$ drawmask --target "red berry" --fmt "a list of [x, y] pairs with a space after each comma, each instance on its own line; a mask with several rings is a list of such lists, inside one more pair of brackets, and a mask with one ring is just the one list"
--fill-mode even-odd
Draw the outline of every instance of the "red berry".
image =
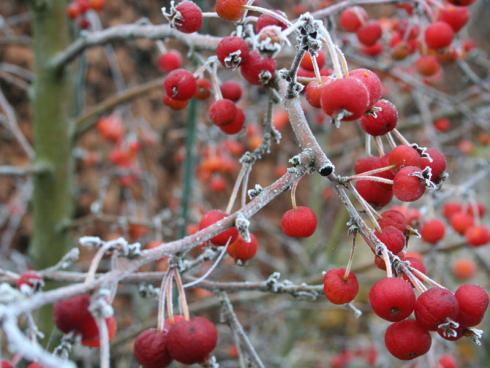
[[421, 229], [421, 236], [423, 240], [431, 244], [436, 244], [444, 238], [445, 232], [445, 224], [441, 220], [435, 219], [426, 222]]
[[243, 16], [244, 10], [243, 5], [246, 5], [247, 0], [216, 0], [216, 11], [219, 16], [224, 19], [230, 21], [237, 21]]
[[[99, 330], [97, 325], [88, 324], [82, 331], [82, 337], [81, 344], [85, 346], [95, 348], [99, 348], [101, 344], [99, 334]], [[117, 326], [116, 321], [114, 317], [110, 317], [105, 320], [108, 332], [109, 341], [111, 341], [116, 334]]]
[[376, 232], [376, 235], [381, 242], [388, 248], [388, 250], [394, 253], [398, 253], [402, 251], [405, 246], [405, 237], [402, 231], [393, 226], [387, 226], [382, 229], [381, 232]]
[[477, 216], [479, 217], [483, 217], [485, 215], [486, 209], [483, 203], [478, 202], [474, 204], [476, 205], [470, 204], [468, 204], [467, 209], [466, 211], [469, 215], [474, 216], [474, 207], [476, 207]]
[[438, 49], [447, 47], [451, 44], [454, 36], [454, 32], [452, 28], [445, 22], [438, 21], [433, 23], [427, 27], [424, 34], [426, 43], [429, 48], [434, 49]]
[[308, 83], [305, 89], [305, 96], [310, 105], [317, 108], [321, 108], [321, 97], [323, 88], [327, 82], [328, 81], [328, 77], [321, 77], [321, 82], [315, 80]]
[[208, 110], [208, 114], [211, 120], [215, 125], [219, 126], [223, 126], [229, 124], [233, 122], [237, 113], [237, 108], [233, 101], [225, 99], [215, 101], [210, 105]]
[[421, 161], [420, 159], [420, 155], [413, 147], [406, 145], [399, 145], [391, 151], [388, 155], [388, 160], [390, 165], [395, 165], [397, 169], [407, 166], [414, 166], [418, 167]]
[[189, 100], [179, 100], [173, 99], [165, 95], [163, 98], [163, 103], [167, 106], [168, 106], [174, 110], [178, 111], [186, 108]]
[[170, 72], [167, 76], [164, 81], [164, 86], [167, 96], [173, 99], [178, 100], [188, 100], [193, 97], [195, 93], [197, 88], [196, 79], [192, 73], [184, 69], [177, 69]]
[[179, 13], [173, 18], [173, 22], [176, 28], [180, 31], [184, 33], [192, 33], [196, 32], [201, 28], [202, 24], [202, 12], [199, 6], [193, 2], [188, 0], [184, 0], [184, 1], [175, 6], [175, 10]]
[[368, 107], [366, 110], [370, 109], [381, 97], [382, 93], [382, 84], [378, 76], [372, 71], [368, 69], [362, 68], [358, 68], [360, 69], [355, 69], [349, 72], [349, 76], [355, 78], [359, 80], [364, 84], [368, 91], [369, 98]]
[[378, 21], [370, 21], [357, 30], [356, 34], [359, 42], [366, 46], [371, 46], [375, 44], [381, 38], [382, 34], [382, 29]]
[[239, 234], [234, 242], [230, 244], [227, 251], [230, 256], [235, 259], [235, 261], [245, 262], [253, 258], [257, 251], [258, 245], [257, 240], [254, 234], [250, 233], [250, 242], [246, 242]]
[[381, 185], [386, 185], [372, 181], [365, 180], [361, 181], [357, 181], [355, 184], [355, 188], [359, 193], [368, 203], [377, 208], [380, 208], [388, 204], [392, 200], [393, 196], [393, 191], [390, 189], [386, 189]]
[[[39, 365], [41, 364], [35, 363], [31, 363], [26, 367], [29, 368], [43, 368], [43, 366]], [[1, 365], [0, 366], [1, 368], [5, 368]]]
[[450, 25], [454, 32], [458, 33], [457, 32], [466, 25], [470, 17], [470, 13], [467, 7], [459, 7], [448, 5], [441, 8], [440, 7], [438, 20], [446, 23]]
[[84, 294], [71, 297], [71, 298], [59, 301], [54, 306], [53, 312], [54, 314], [54, 322], [59, 330], [66, 334], [72, 331], [78, 332], [83, 328], [85, 324], [96, 324], [94, 319], [88, 309], [90, 302], [90, 294]]
[[379, 42], [378, 42], [371, 46], [363, 46], [360, 51], [366, 55], [375, 57], [380, 55], [383, 51], [383, 44]]
[[184, 364], [192, 364], [204, 362], [216, 347], [218, 335], [214, 324], [204, 317], [195, 317], [191, 319], [178, 322], [170, 328], [168, 335], [167, 349], [171, 357], [177, 361]]
[[249, 54], [248, 62], [241, 65], [240, 70], [243, 77], [251, 84], [255, 85], [266, 84], [270, 82], [273, 78], [275, 74], [276, 62], [273, 58], [267, 57], [262, 57], [258, 51], [251, 51]]
[[449, 318], [450, 319], [455, 320], [458, 315], [458, 301], [453, 293], [449, 290], [437, 287], [433, 287], [421, 294], [418, 298], [415, 304], [415, 315], [417, 320], [420, 325], [429, 330], [437, 330], [438, 326], [443, 323]]
[[170, 51], [164, 53], [159, 56], [158, 61], [158, 66], [160, 71], [167, 73], [169, 72], [180, 68], [183, 62], [182, 57], [179, 51], [175, 50], [168, 50]]
[[69, 4], [67, 8], [67, 12], [68, 16], [72, 19], [74, 19], [81, 15], [81, 10], [79, 5], [77, 2], [73, 2]]
[[443, 206], [443, 214], [445, 218], [449, 220], [453, 215], [463, 210], [462, 206], [458, 203], [452, 202], [446, 202]]
[[207, 99], [211, 95], [211, 91], [212, 85], [209, 79], [205, 78], [201, 78], [196, 81], [197, 88], [196, 92], [194, 96], [196, 99], [203, 100]]
[[428, 158], [422, 157], [421, 156], [419, 165], [421, 168], [430, 167], [432, 175], [431, 180], [437, 182], [446, 169], [446, 160], [444, 155], [438, 149], [434, 148], [428, 148], [427, 151], [432, 160], [431, 162]]
[[439, 62], [436, 56], [432, 55], [424, 55], [419, 57], [415, 63], [415, 66], [417, 70], [422, 76], [429, 77], [435, 75], [439, 72], [440, 68]]
[[341, 26], [345, 31], [350, 32], [355, 32], [368, 20], [368, 16], [365, 10], [361, 7], [357, 6], [353, 6], [342, 11], [339, 20]]
[[470, 327], [478, 325], [482, 321], [489, 304], [489, 297], [486, 291], [480, 286], [472, 284], [466, 284], [461, 286], [456, 290], [455, 294], [459, 307], [459, 312], [456, 318], [457, 322], [466, 327]]
[[219, 43], [217, 47], [216, 52], [218, 58], [221, 64], [225, 67], [234, 69], [241, 65], [246, 63], [249, 56], [249, 49], [247, 44], [245, 40], [240, 37], [232, 36], [227, 36], [222, 39]]
[[133, 347], [133, 353], [139, 363], [145, 368], [153, 368], [166, 367], [171, 363], [172, 359], [167, 349], [168, 341], [168, 334], [166, 330], [162, 331], [151, 328], [140, 333], [136, 338]]
[[242, 88], [240, 84], [239, 83], [232, 80], [230, 80], [221, 84], [220, 89], [224, 99], [228, 99], [234, 102], [236, 102], [241, 99], [242, 93]]
[[291, 237], [302, 238], [311, 236], [315, 232], [317, 225], [317, 218], [315, 213], [308, 207], [303, 206], [299, 206], [289, 210], [283, 214], [280, 225], [282, 230], [286, 235]]
[[243, 127], [245, 119], [245, 115], [242, 109], [241, 109], [237, 107], [236, 110], [235, 118], [234, 119], [231, 123], [224, 125], [219, 126], [220, 130], [221, 130], [225, 133], [231, 135], [231, 134], [235, 134], [241, 131]]
[[90, 7], [95, 11], [100, 11], [104, 8], [105, 4], [105, 0], [90, 0]]
[[14, 368], [14, 367], [11, 362], [10, 362], [6, 360], [1, 360], [0, 363], [0, 368]]
[[18, 279], [16, 281], [16, 287], [17, 289], [22, 290], [23, 286], [25, 287], [26, 286], [33, 291], [38, 291], [44, 284], [42, 276], [35, 271], [27, 271], [23, 273], [22, 273]]
[[468, 244], [474, 247], [479, 247], [488, 244], [490, 241], [490, 232], [488, 228], [484, 226], [471, 226], [466, 230], [465, 235]]
[[389, 210], [385, 211], [381, 214], [381, 218], [377, 221], [382, 229], [389, 226], [392, 226], [403, 232], [407, 229], [408, 223], [407, 219], [405, 215], [399, 211], [394, 209]]
[[416, 298], [412, 287], [405, 281], [399, 278], [384, 278], [374, 284], [369, 293], [369, 301], [373, 310], [379, 317], [392, 322], [400, 321], [406, 318], [413, 312]]
[[462, 7], [471, 5], [472, 4], [476, 1], [474, 0], [448, 0], [448, 2], [456, 6], [462, 6]]
[[388, 350], [392, 355], [401, 360], [411, 360], [428, 352], [431, 346], [431, 335], [414, 320], [403, 320], [392, 324], [388, 327], [385, 333], [385, 344]]
[[100, 118], [98, 122], [96, 128], [100, 135], [107, 140], [111, 141], [115, 143], [120, 142], [124, 135], [124, 128], [121, 120], [118, 116], [114, 115], [109, 116]]
[[439, 357], [438, 364], [438, 368], [458, 368], [457, 362], [456, 361], [454, 357], [448, 354], [444, 354]]
[[382, 99], [376, 102], [373, 107], [373, 111], [366, 114], [361, 118], [361, 125], [364, 131], [369, 134], [375, 136], [380, 136], [385, 134], [389, 132], [395, 128], [397, 124], [398, 116], [398, 112], [396, 108], [390, 101]]
[[[309, 52], [306, 52], [303, 57], [300, 65], [303, 69], [314, 72], [314, 70], [312, 58]], [[316, 60], [318, 65], [318, 68], [321, 69], [324, 65], [325, 61], [325, 57], [323, 53], [322, 52], [318, 52], [316, 56]]]
[[441, 118], [434, 121], [433, 124], [436, 130], [440, 132], [447, 132], [449, 131], [451, 127], [451, 123], [449, 119], [445, 118]]
[[423, 182], [417, 177], [411, 175], [422, 172], [419, 167], [412, 166], [408, 166], [401, 169], [395, 176], [393, 180], [393, 195], [401, 201], [410, 202], [415, 201], [421, 197], [425, 192], [425, 186]]
[[[238, 235], [238, 230], [234, 227], [230, 227], [230, 228], [218, 234], [209, 240], [215, 245], [218, 246], [224, 246], [231, 238], [230, 243], [232, 243], [236, 239]], [[212, 210], [205, 213], [201, 219], [199, 223], [199, 231], [212, 225], [226, 217], [226, 214], [221, 211], [217, 210]]]
[[[281, 22], [281, 21], [274, 17], [270, 15], [266, 14], [261, 14], [258, 18], [256, 23], [255, 26], [255, 31], [257, 35], [263, 28], [264, 28], [268, 26], [275, 26], [279, 27], [283, 30], [287, 28], [287, 25]], [[287, 18], [287, 15], [283, 12], [279, 10], [275, 10], [276, 13], [286, 18]]]
[[351, 271], [346, 279], [344, 278], [345, 272], [345, 268], [334, 268], [325, 273], [323, 280], [323, 290], [325, 295], [330, 302], [334, 304], [345, 304], [351, 302], [357, 295], [359, 288], [358, 282], [355, 274]]
[[343, 112], [347, 112], [347, 115], [342, 120], [348, 121], [355, 120], [361, 117], [363, 113], [367, 110], [369, 102], [369, 95], [368, 90], [364, 84], [357, 78], [351, 76], [340, 79], [337, 79], [325, 84], [323, 88], [321, 99], [321, 105], [325, 113], [333, 117]]
[[460, 234], [463, 235], [469, 228], [473, 226], [474, 222], [474, 218], [470, 215], [461, 211], [452, 215], [450, 219], [450, 223], [454, 230]]

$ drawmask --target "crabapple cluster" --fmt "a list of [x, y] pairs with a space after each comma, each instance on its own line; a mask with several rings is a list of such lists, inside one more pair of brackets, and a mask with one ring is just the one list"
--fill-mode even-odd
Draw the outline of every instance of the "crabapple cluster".
[[86, 29], [90, 27], [90, 23], [85, 14], [90, 10], [97, 12], [102, 11], [105, 5], [105, 0], [72, 0], [68, 6], [66, 10], [68, 15], [71, 20], [77, 20], [78, 26], [82, 29]]

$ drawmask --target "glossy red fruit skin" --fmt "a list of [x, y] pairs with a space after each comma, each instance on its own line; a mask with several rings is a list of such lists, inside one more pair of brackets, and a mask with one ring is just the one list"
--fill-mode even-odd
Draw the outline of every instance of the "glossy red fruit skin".
[[218, 337], [217, 331], [213, 323], [203, 317], [195, 317], [188, 320], [178, 322], [169, 330], [167, 348], [171, 357], [177, 361], [184, 364], [192, 364], [204, 362], [216, 346]]
[[369, 108], [369, 93], [367, 87], [358, 79], [350, 76], [340, 79], [332, 80], [331, 82], [326, 84], [323, 88], [321, 99], [321, 106], [325, 113], [333, 117], [339, 114], [344, 110], [351, 114], [343, 118], [344, 121], [351, 121], [360, 118], [364, 112]]
[[353, 272], [351, 271], [346, 279], [344, 279], [345, 269], [343, 268], [335, 268], [326, 272], [323, 278], [323, 290], [326, 297], [331, 303], [339, 305], [351, 302], [356, 296], [359, 290], [358, 280]]
[[449, 5], [444, 7], [440, 8], [439, 13], [438, 20], [449, 24], [455, 33], [459, 32], [466, 24], [470, 17], [470, 13], [467, 7], [458, 7]]
[[454, 230], [460, 234], [462, 235], [465, 234], [468, 229], [474, 225], [474, 220], [473, 216], [461, 211], [453, 214], [450, 219], [450, 223]]
[[[99, 334], [99, 330], [97, 325], [94, 319], [94, 324], [90, 323], [85, 325], [85, 326], [81, 332], [82, 336], [81, 345], [94, 348], [99, 348], [101, 344]], [[105, 320], [108, 332], [109, 342], [113, 339], [116, 334], [117, 330], [117, 323], [114, 317], [110, 317]]]
[[240, 84], [239, 83], [232, 80], [231, 80], [224, 82], [220, 87], [220, 89], [224, 99], [228, 99], [234, 102], [235, 102], [239, 101], [242, 95], [242, 88]]
[[415, 66], [417, 70], [422, 76], [429, 77], [435, 75], [439, 72], [440, 68], [440, 65], [438, 60], [436, 56], [432, 55], [423, 55], [419, 57], [415, 63]]
[[431, 168], [432, 175], [431, 180], [437, 182], [446, 169], [446, 160], [444, 155], [437, 149], [432, 147], [427, 149], [427, 153], [431, 156], [432, 162], [426, 157], [421, 157], [419, 166], [423, 169], [427, 166]]
[[246, 242], [239, 234], [236, 239], [229, 245], [227, 252], [235, 261], [245, 262], [253, 258], [257, 251], [258, 245], [257, 240], [254, 234], [250, 233], [250, 242]]
[[[247, 62], [249, 55], [249, 49], [247, 44], [245, 40], [240, 37], [232, 36], [225, 36], [219, 43], [216, 50], [217, 57], [222, 65], [227, 68], [237, 68], [238, 66]], [[230, 62], [230, 60], [225, 60], [230, 57], [230, 54], [236, 55], [235, 58], [231, 58], [234, 62]]]
[[166, 95], [165, 95], [162, 100], [164, 104], [165, 105], [176, 111], [179, 111], [184, 109], [187, 107], [189, 100], [176, 100], [171, 98]]
[[74, 19], [80, 16], [81, 12], [79, 4], [75, 2], [73, 2], [69, 4], [67, 8], [67, 15], [70, 17], [68, 18]]
[[167, 349], [168, 339], [168, 331], [161, 331], [151, 328], [140, 333], [135, 339], [133, 347], [133, 353], [139, 363], [145, 368], [159, 368], [168, 366], [173, 360]]
[[182, 19], [176, 27], [180, 31], [184, 33], [192, 33], [196, 32], [201, 28], [202, 24], [202, 12], [199, 6], [193, 2], [188, 0], [184, 0], [184, 1], [178, 4], [175, 8], [181, 15]]
[[223, 126], [232, 123], [234, 120], [237, 112], [237, 108], [234, 102], [230, 100], [224, 99], [220, 99], [222, 100], [217, 100], [212, 103], [209, 107], [208, 112], [209, 117], [214, 124], [218, 126]]
[[[261, 14], [258, 18], [255, 27], [256, 34], [257, 34], [264, 28], [268, 26], [276, 26], [282, 29], [283, 30], [287, 28], [287, 25], [281, 22], [281, 21], [274, 17], [267, 14]], [[287, 18], [286, 14], [280, 10], [275, 10], [275, 12]]]
[[393, 193], [400, 201], [411, 202], [415, 201], [421, 197], [422, 197], [425, 192], [425, 185], [419, 178], [415, 176], [410, 175], [421, 171], [420, 167], [408, 166], [401, 169], [395, 176], [393, 180]]
[[361, 52], [366, 55], [375, 57], [378, 56], [383, 53], [384, 48], [382, 43], [378, 42], [371, 46], [366, 46], [362, 47]]
[[305, 96], [310, 105], [316, 108], [321, 108], [321, 97], [323, 88], [326, 83], [328, 83], [328, 77], [321, 77], [321, 82], [317, 80], [314, 80], [308, 83], [305, 89]]
[[234, 120], [230, 123], [225, 125], [219, 126], [220, 130], [229, 135], [236, 134], [242, 130], [245, 120], [245, 115], [242, 109], [238, 108], [237, 107]]
[[248, 82], [253, 85], [261, 85], [261, 76], [266, 76], [271, 78], [265, 81], [267, 82], [274, 78], [276, 66], [276, 61], [269, 57], [262, 57], [258, 51], [251, 51], [249, 54], [248, 62], [240, 66], [240, 70], [241, 74], [244, 78]]
[[408, 226], [408, 222], [406, 216], [398, 210], [392, 209], [385, 211], [381, 214], [381, 218], [377, 221], [382, 229], [389, 226], [395, 226], [399, 231], [405, 232]]
[[392, 355], [401, 360], [411, 360], [428, 352], [431, 346], [432, 339], [430, 334], [414, 320], [403, 320], [392, 324], [388, 327], [385, 333], [385, 344], [388, 350]]
[[367, 110], [372, 108], [373, 105], [381, 98], [382, 94], [382, 85], [381, 81], [377, 75], [372, 71], [368, 69], [363, 68], [359, 68], [350, 71], [348, 76], [355, 78], [359, 80], [364, 84], [368, 91], [369, 99], [368, 106]]
[[469, 245], [473, 247], [480, 247], [489, 243], [490, 241], [490, 231], [487, 227], [483, 226], [472, 226], [467, 229], [465, 233], [465, 237]]
[[197, 99], [201, 100], [205, 100], [210, 97], [211, 94], [212, 84], [210, 80], [206, 78], [201, 78], [196, 81], [197, 88], [194, 97]]
[[390, 203], [393, 197], [393, 191], [390, 189], [386, 189], [381, 186], [380, 183], [364, 180], [366, 181], [358, 181], [354, 184], [356, 189], [363, 198], [370, 204], [376, 208], [381, 208], [385, 206]]
[[444, 238], [445, 234], [445, 230], [446, 226], [441, 220], [437, 219], [433, 219], [426, 222], [423, 226], [420, 231], [422, 239], [426, 242], [430, 244], [436, 244]]
[[455, 296], [458, 302], [459, 308], [459, 312], [456, 318], [457, 322], [466, 327], [472, 327], [477, 325], [482, 321], [489, 304], [489, 297], [486, 291], [478, 285], [470, 284], [463, 284], [455, 291]]
[[413, 288], [405, 281], [399, 278], [385, 278], [376, 282], [371, 289], [369, 295], [369, 301], [374, 312], [380, 317], [388, 321], [395, 322], [400, 321], [408, 317], [413, 312], [416, 300]]
[[399, 145], [391, 151], [388, 155], [388, 160], [390, 165], [395, 165], [397, 169], [407, 166], [413, 166], [420, 167], [421, 160], [420, 155], [413, 147], [406, 145]]
[[72, 331], [80, 332], [87, 325], [96, 325], [95, 321], [90, 312], [89, 313], [90, 295], [88, 294], [83, 294], [59, 301], [55, 303], [53, 311], [55, 324], [59, 330], [66, 334]]
[[[312, 59], [310, 54], [308, 53], [309, 52], [305, 53], [301, 61], [300, 67], [304, 69], [309, 71], [314, 72], [314, 68]], [[325, 57], [323, 53], [321, 51], [316, 55], [316, 59], [318, 66], [320, 70], [324, 65], [325, 61]]]
[[361, 119], [361, 126], [365, 132], [371, 135], [376, 136], [380, 136], [385, 134], [391, 131], [396, 127], [398, 119], [398, 111], [394, 105], [390, 101], [382, 99], [376, 102], [373, 107], [376, 109], [381, 109], [381, 111], [375, 110], [374, 114], [370, 113], [365, 114]]
[[448, 2], [456, 6], [460, 6], [463, 7], [468, 6], [474, 3], [476, 1], [474, 0], [448, 0]]
[[289, 210], [284, 213], [281, 219], [280, 225], [283, 232], [285, 234], [288, 236], [298, 238], [303, 238], [311, 236], [315, 232], [317, 225], [317, 218], [315, 213], [309, 207], [301, 206], [297, 207]]
[[158, 66], [160, 71], [167, 73], [180, 68], [183, 62], [182, 57], [179, 51], [175, 50], [170, 50], [164, 53], [159, 56], [158, 61]]
[[450, 25], [444, 22], [439, 21], [433, 23], [426, 28], [424, 35], [427, 46], [432, 49], [439, 49], [447, 47], [451, 44], [454, 36], [454, 32]]
[[371, 46], [375, 44], [381, 38], [382, 34], [382, 29], [378, 21], [370, 21], [357, 30], [356, 34], [359, 42], [366, 46]]
[[224, 19], [230, 21], [237, 21], [243, 16], [244, 10], [242, 6], [246, 4], [248, 0], [216, 0], [216, 11], [219, 16]]
[[453, 202], [446, 202], [443, 206], [443, 214], [445, 218], [449, 220], [453, 215], [459, 212], [462, 212], [463, 208], [461, 204]]
[[177, 69], [170, 72], [167, 76], [164, 81], [164, 88], [168, 97], [177, 100], [188, 100], [193, 97], [196, 91], [197, 87], [196, 79], [192, 73], [184, 69]]
[[388, 250], [396, 254], [400, 252], [404, 249], [405, 245], [405, 236], [402, 231], [393, 226], [388, 226], [383, 228], [382, 228], [381, 232], [377, 231], [376, 235], [381, 242], [388, 248]]
[[342, 11], [341, 16], [340, 14], [339, 21], [341, 26], [345, 31], [350, 32], [355, 32], [368, 20], [368, 16], [364, 8], [357, 6], [353, 6], [355, 7], [350, 7]]
[[[205, 213], [201, 219], [199, 223], [199, 230], [203, 229], [210, 226], [226, 217], [225, 213], [219, 210], [212, 210]], [[230, 227], [230, 228], [222, 232], [210, 239], [213, 244], [217, 246], [224, 246], [228, 241], [231, 237], [230, 244], [236, 239], [238, 235], [238, 230], [234, 227]]]
[[458, 315], [459, 308], [458, 306], [458, 302], [454, 294], [449, 290], [437, 287], [433, 287], [421, 294], [418, 298], [415, 304], [415, 316], [418, 323], [423, 327], [429, 330], [435, 331], [441, 323], [445, 323], [447, 318], [455, 320]]

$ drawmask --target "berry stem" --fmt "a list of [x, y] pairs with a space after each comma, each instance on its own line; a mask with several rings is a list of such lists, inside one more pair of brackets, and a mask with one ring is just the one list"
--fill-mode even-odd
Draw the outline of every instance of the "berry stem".
[[255, 11], [261, 13], [266, 14], [276, 19], [290, 27], [294, 24], [288, 20], [288, 19], [277, 13], [271, 10], [262, 7], [250, 5], [243, 5], [243, 8], [251, 11]]
[[372, 136], [368, 134], [366, 134], [365, 139], [365, 151], [367, 156], [371, 156], [372, 154], [371, 143], [372, 145]]
[[165, 303], [166, 295], [170, 279], [171, 279], [171, 273], [167, 272], [162, 279], [161, 285], [160, 286], [159, 299], [157, 319], [157, 327], [160, 332], [164, 329], [165, 321]]
[[314, 71], [317, 82], [320, 83], [322, 82], [321, 75], [318, 64], [316, 54], [314, 57], [310, 52], [310, 58], [311, 58]]
[[238, 175], [236, 180], [229, 200], [225, 211], [226, 214], [230, 214], [232, 210], [237, 197], [240, 186], [246, 173], [248, 169], [247, 165], [243, 165]]
[[377, 230], [381, 230], [381, 228], [376, 218], [376, 216], [368, 204], [356, 189], [354, 185], [350, 181], [350, 188], [353, 194], [358, 201], [365, 210], [368, 216], [373, 224]]
[[392, 132], [388, 132], [386, 135], [388, 142], [391, 148], [393, 149], [397, 147], [397, 145], [394, 139], [392, 134], [390, 133]]
[[375, 174], [376, 174], [390, 170], [396, 167], [396, 165], [390, 165], [384, 167], [371, 170], [354, 175], [349, 177], [350, 178], [354, 178], [360, 176], [369, 176]]
[[292, 186], [291, 191], [291, 200], [293, 209], [295, 209], [297, 208], [296, 197], [296, 192], [299, 181], [295, 181]]
[[378, 136], [376, 136], [374, 140], [375, 144], [376, 147], [380, 156], [380, 157], [385, 155], [385, 153], [382, 141], [380, 137]]
[[389, 278], [393, 277], [392, 266], [387, 248], [385, 247], [383, 247], [382, 252], [382, 254], [386, 269], [386, 274], [388, 278]]
[[106, 243], [97, 251], [91, 263], [85, 280], [85, 284], [88, 284], [94, 281], [95, 277], [95, 274], [100, 263], [104, 255], [109, 249], [114, 247], [115, 246], [115, 242], [114, 241], [110, 241]]
[[410, 145], [410, 142], [403, 136], [399, 130], [395, 128], [393, 131], [394, 134], [402, 144], [406, 145]]
[[350, 177], [349, 176], [349, 180], [356, 181], [367, 180], [382, 183], [386, 184], [393, 185], [393, 180], [389, 179], [387, 179], [375, 176], [363, 175], [355, 175]]
[[353, 258], [355, 250], [356, 244], [356, 233], [354, 233], [352, 243], [351, 250], [348, 261], [343, 278], [345, 280], [347, 280], [350, 273], [350, 271], [352, 267]]
[[203, 12], [201, 13], [203, 18], [219, 18], [218, 14], [215, 12]]
[[247, 165], [247, 169], [244, 176], [243, 181], [242, 189], [241, 206], [242, 208], [246, 206], [247, 192], [250, 175], [251, 171], [252, 171], [252, 167], [251, 165]]
[[447, 289], [447, 288], [440, 284], [417, 269], [413, 267], [409, 266], [410, 271], [420, 278], [424, 280], [426, 282], [440, 288]]
[[349, 75], [348, 64], [346, 60], [345, 56], [339, 47], [340, 46], [335, 45], [336, 55], [337, 53], [338, 58], [340, 61], [341, 66], [344, 76], [345, 77], [347, 77]]
[[[173, 281], [174, 273], [171, 271], [169, 271], [169, 275], [170, 273], [169, 279], [168, 286], [165, 291], [166, 304], [167, 314], [168, 312], [170, 322], [172, 323], [174, 322], [173, 305]], [[163, 323], [165, 323], [165, 320], [163, 320]]]
[[186, 298], [185, 292], [180, 274], [178, 270], [174, 269], [175, 280], [176, 282], [177, 288], [179, 295], [179, 302], [180, 306], [182, 309], [185, 320], [189, 321], [190, 317], [188, 305]]
[[163, 54], [167, 52], [168, 51], [163, 41], [161, 40], [157, 40], [156, 43], [156, 45], [160, 53]]
[[321, 23], [320, 30], [323, 35], [323, 38], [322, 38], [326, 45], [331, 61], [332, 61], [336, 78], [340, 79], [343, 77], [342, 72], [342, 71], [336, 50], [336, 46], [332, 40], [330, 34], [326, 28]]

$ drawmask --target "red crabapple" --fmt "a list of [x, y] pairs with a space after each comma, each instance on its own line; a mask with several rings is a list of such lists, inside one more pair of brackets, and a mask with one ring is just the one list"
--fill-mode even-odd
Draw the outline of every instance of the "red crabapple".
[[378, 21], [369, 21], [357, 30], [356, 34], [359, 42], [366, 46], [371, 46], [375, 44], [381, 38], [382, 34], [382, 29]]
[[321, 105], [325, 113], [333, 117], [343, 113], [346, 113], [342, 120], [348, 121], [355, 120], [361, 117], [364, 112], [369, 108], [369, 95], [368, 90], [364, 84], [358, 79], [350, 76], [340, 79], [334, 80], [324, 85], [321, 98]]
[[273, 58], [261, 56], [258, 51], [251, 51], [249, 54], [248, 62], [241, 65], [240, 70], [243, 77], [251, 84], [255, 85], [266, 84], [270, 82], [273, 78], [275, 74], [276, 62]]
[[214, 101], [209, 107], [208, 110], [208, 114], [211, 120], [215, 125], [219, 126], [223, 126], [232, 123], [234, 120], [237, 112], [237, 108], [233, 101], [224, 99]]
[[479, 247], [488, 244], [490, 241], [490, 231], [487, 227], [479, 225], [481, 226], [472, 226], [467, 229], [464, 234], [468, 244], [474, 247]]
[[170, 355], [167, 349], [168, 341], [168, 331], [165, 330], [161, 331], [151, 328], [140, 333], [135, 339], [133, 347], [133, 353], [137, 360], [144, 368], [165, 367], [169, 365], [173, 359]]
[[299, 238], [309, 237], [315, 232], [317, 224], [317, 218], [314, 212], [308, 207], [302, 206], [297, 207], [289, 210], [284, 213], [281, 219], [280, 225], [282, 230], [287, 236]]
[[220, 62], [224, 67], [234, 69], [238, 67], [242, 64], [246, 63], [249, 55], [249, 49], [247, 44], [245, 40], [240, 37], [232, 36], [225, 36], [219, 43], [217, 47], [216, 52], [218, 58]]
[[438, 21], [428, 26], [425, 31], [424, 35], [427, 46], [432, 49], [440, 49], [449, 46], [452, 42], [454, 36], [454, 32], [450, 25], [444, 22]]
[[385, 278], [376, 282], [371, 289], [369, 293], [369, 301], [373, 310], [379, 317], [392, 322], [400, 321], [406, 318], [413, 312], [416, 299], [413, 289], [407, 282], [399, 278]]
[[232, 80], [228, 80], [230, 81], [223, 82], [220, 87], [220, 89], [224, 99], [228, 99], [234, 102], [236, 102], [241, 99], [242, 93], [242, 88], [240, 84], [239, 83]]
[[423, 240], [431, 244], [436, 244], [444, 238], [445, 232], [445, 224], [441, 220], [437, 219], [433, 219], [426, 222], [421, 229], [420, 233]]
[[339, 20], [341, 26], [345, 31], [350, 32], [355, 32], [368, 20], [368, 16], [365, 10], [361, 7], [357, 6], [353, 6], [346, 9], [341, 12]]
[[349, 71], [349, 76], [355, 78], [359, 80], [364, 84], [368, 91], [369, 98], [368, 109], [371, 109], [377, 101], [381, 98], [382, 94], [382, 85], [381, 81], [377, 75], [372, 71], [368, 69], [363, 68], [360, 68]]
[[448, 5], [440, 8], [438, 20], [446, 23], [450, 25], [454, 32], [458, 32], [465, 26], [468, 21], [470, 17], [470, 13], [467, 7], [459, 7]]
[[453, 293], [449, 290], [437, 287], [433, 287], [421, 294], [418, 298], [415, 304], [415, 314], [417, 322], [426, 329], [435, 331], [440, 324], [444, 323], [448, 319], [455, 320], [458, 315], [459, 308], [457, 299]]
[[254, 234], [250, 233], [250, 241], [246, 242], [240, 234], [238, 236], [235, 241], [232, 242], [228, 248], [227, 252], [235, 261], [244, 262], [248, 261], [254, 257], [257, 251], [258, 245], [257, 240]]
[[[236, 239], [238, 235], [238, 231], [235, 227], [231, 227], [216, 235], [210, 239], [211, 243], [217, 246], [224, 246], [228, 241], [232, 242]], [[210, 210], [204, 214], [199, 223], [199, 230], [201, 230], [208, 227], [225, 218], [226, 214], [219, 210]]]
[[385, 344], [388, 350], [392, 355], [401, 360], [411, 360], [428, 352], [431, 346], [432, 339], [430, 334], [414, 320], [403, 320], [392, 324], [388, 327], [385, 333]]
[[428, 77], [436, 75], [439, 72], [440, 68], [439, 62], [436, 56], [432, 55], [422, 55], [416, 60], [415, 65], [416, 68], [419, 73], [423, 76]]
[[224, 19], [230, 21], [237, 21], [243, 16], [244, 10], [243, 5], [247, 5], [247, 0], [216, 0], [216, 11], [219, 16]]
[[489, 297], [485, 289], [477, 285], [471, 284], [463, 284], [456, 290], [455, 294], [459, 307], [459, 312], [455, 320], [466, 327], [470, 327], [478, 325], [482, 321], [489, 304]]
[[164, 86], [167, 96], [173, 99], [178, 100], [188, 100], [193, 97], [195, 93], [197, 88], [196, 79], [192, 73], [184, 69], [177, 69], [170, 72], [167, 76], [164, 81]]
[[359, 288], [357, 279], [354, 273], [350, 271], [347, 278], [344, 278], [345, 272], [345, 268], [335, 268], [326, 272], [323, 278], [323, 290], [325, 295], [330, 302], [334, 304], [345, 304], [351, 302], [357, 295]]
[[175, 26], [175, 28], [184, 33], [192, 33], [196, 32], [201, 28], [202, 24], [202, 12], [199, 6], [192, 1], [188, 0], [185, 0], [174, 7], [177, 13], [172, 19], [171, 23]]
[[381, 232], [377, 231], [376, 234], [377, 238], [386, 246], [388, 250], [395, 254], [400, 252], [404, 249], [405, 245], [405, 236], [402, 231], [393, 226], [388, 226], [383, 228], [382, 228]]
[[183, 62], [182, 57], [179, 51], [175, 50], [170, 50], [161, 54], [158, 59], [158, 66], [160, 71], [167, 73], [180, 68]]
[[396, 108], [390, 101], [382, 99], [376, 102], [373, 106], [373, 111], [366, 114], [361, 118], [361, 125], [364, 131], [369, 134], [375, 136], [380, 136], [385, 134], [389, 132], [395, 128], [397, 124], [398, 116], [398, 112]]
[[399, 171], [395, 176], [393, 180], [393, 195], [401, 201], [410, 202], [415, 201], [421, 197], [425, 192], [425, 186], [421, 179], [413, 175], [421, 172], [420, 167], [410, 166], [406, 166]]

